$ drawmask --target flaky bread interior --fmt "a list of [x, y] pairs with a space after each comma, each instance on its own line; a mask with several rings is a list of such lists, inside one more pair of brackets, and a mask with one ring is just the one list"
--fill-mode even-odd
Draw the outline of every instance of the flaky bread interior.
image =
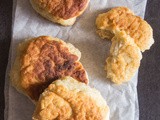
[[105, 69], [107, 73], [107, 78], [110, 78], [112, 82], [116, 83], [117, 84], [121, 84], [121, 83], [129, 81], [135, 74], [137, 71], [140, 65], [140, 62], [142, 58], [142, 54], [139, 48], [134, 42], [131, 37], [124, 32], [118, 32], [112, 39], [112, 44], [110, 50], [110, 54], [106, 61], [106, 64]]
[[134, 14], [131, 10], [125, 7], [118, 7], [114, 8], [105, 13], [101, 14], [99, 14], [96, 20], [96, 25], [98, 29], [97, 32], [102, 39], [106, 39], [104, 38], [111, 40], [118, 31], [125, 31], [126, 33], [127, 34], [131, 36], [135, 42], [142, 52], [146, 51], [144, 50], [149, 50], [152, 45], [154, 42], [153, 35], [153, 31], [151, 27], [146, 21], [139, 17], [135, 15]]

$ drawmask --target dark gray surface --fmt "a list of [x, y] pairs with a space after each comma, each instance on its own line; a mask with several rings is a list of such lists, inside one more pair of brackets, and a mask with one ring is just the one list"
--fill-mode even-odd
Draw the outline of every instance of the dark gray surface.
[[150, 24], [153, 27], [154, 33], [155, 44], [153, 45], [151, 49], [143, 54], [143, 57], [141, 65], [139, 74], [138, 87], [138, 93], [140, 109], [140, 120], [160, 120], [160, 0], [148, 0], [148, 2], [146, 10], [145, 18]]
[[[153, 27], [154, 31], [155, 44], [153, 45], [151, 49], [143, 54], [143, 58], [140, 69], [139, 76], [138, 89], [138, 93], [140, 109], [140, 120], [160, 120], [160, 46], [160, 16], [160, 0], [148, 0], [145, 18], [151, 25]], [[10, 42], [11, 38], [11, 25], [12, 19], [11, 21], [12, 9], [12, 0], [0, 0], [0, 83], [0, 113], [0, 120], [4, 120], [4, 90], [5, 74], [7, 62]]]
[[6, 68], [8, 60], [8, 55], [10, 43], [11, 37], [11, 33], [12, 17], [11, 19], [12, 15], [12, 0], [0, 0], [0, 120], [3, 120], [4, 118], [4, 90], [5, 74]]

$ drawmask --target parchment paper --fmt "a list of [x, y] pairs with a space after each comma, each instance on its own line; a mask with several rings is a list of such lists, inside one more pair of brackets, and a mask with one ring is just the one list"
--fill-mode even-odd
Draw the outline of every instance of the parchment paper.
[[83, 15], [79, 17], [74, 25], [70, 27], [64, 27], [53, 23], [45, 19], [36, 13], [32, 8], [28, 0], [14, 0], [13, 21], [12, 46], [11, 44], [9, 64], [6, 73], [5, 94], [5, 120], [30, 120], [35, 107], [29, 99], [23, 95], [17, 92], [10, 84], [8, 75], [10, 70], [10, 66], [14, 61], [16, 50], [17, 44], [25, 39], [32, 37], [36, 37], [42, 35], [50, 35], [54, 37], [57, 37], [64, 40], [65, 42], [69, 42], [76, 46], [80, 50], [82, 54], [81, 60], [80, 60], [86, 69], [88, 73], [90, 81], [90, 86], [94, 87], [99, 90], [107, 102], [107, 103], [110, 108], [110, 120], [139, 120], [139, 114], [137, 94], [137, 79], [138, 71], [130, 82], [118, 86], [110, 82], [106, 78], [106, 74], [104, 70], [105, 60], [109, 53], [109, 49], [111, 44], [110, 41], [103, 40], [97, 35], [95, 31], [96, 31], [95, 20], [98, 14], [107, 11], [109, 8], [117, 6], [126, 6], [133, 10], [135, 14], [144, 17], [146, 2], [148, 0], [91, 0], [89, 5], [87, 9]]

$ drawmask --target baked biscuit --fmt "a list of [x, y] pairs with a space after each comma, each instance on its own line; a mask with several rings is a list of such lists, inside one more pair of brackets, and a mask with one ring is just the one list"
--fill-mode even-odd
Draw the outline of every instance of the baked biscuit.
[[133, 38], [135, 42], [142, 52], [143, 52], [146, 50], [150, 49], [151, 46], [154, 42], [153, 35], [153, 31], [151, 27], [146, 21], [139, 17], [135, 15], [134, 14], [132, 11], [125, 7], [116, 7], [105, 13], [101, 14], [99, 14], [96, 20], [96, 24], [98, 29], [97, 32], [102, 38], [112, 39], [117, 31], [124, 31]]
[[81, 54], [79, 50], [75, 48], [72, 44], [63, 42], [63, 41], [57, 38], [54, 38], [46, 36], [39, 36], [41, 37], [34, 38], [20, 44], [19, 43], [17, 57], [15, 63], [12, 68], [10, 77], [13, 85], [14, 86], [20, 91], [26, 95], [34, 102], [38, 101], [39, 96], [50, 83], [59, 78], [66, 76], [71, 76], [81, 82], [88, 84], [88, 80], [86, 71], [82, 65], [79, 61]]
[[112, 39], [112, 43], [110, 51], [110, 56], [107, 58], [106, 63], [105, 69], [107, 72], [107, 78], [108, 78], [112, 79], [110, 80], [117, 84], [121, 84], [121, 83], [129, 81], [133, 76], [138, 69], [140, 65], [140, 62], [142, 58], [142, 54], [139, 48], [134, 42], [133, 38], [132, 38], [124, 32], [118, 32], [120, 33], [116, 33], [114, 37]]
[[30, 0], [32, 7], [41, 15], [47, 19], [53, 22], [58, 23], [65, 26], [69, 25], [73, 25], [76, 20], [76, 18], [82, 14], [85, 10], [87, 7], [89, 3], [89, 0]]
[[83, 83], [81, 83], [74, 79], [70, 77], [66, 77], [55, 81], [51, 84], [49, 86], [41, 95], [32, 118], [34, 120], [108, 120], [109, 118], [109, 108], [106, 103], [106, 102], [102, 97], [100, 93], [95, 89], [91, 88]]

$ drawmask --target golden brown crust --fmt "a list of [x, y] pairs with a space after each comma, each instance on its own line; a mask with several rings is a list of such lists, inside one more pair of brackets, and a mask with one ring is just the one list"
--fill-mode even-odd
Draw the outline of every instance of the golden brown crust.
[[31, 40], [21, 56], [20, 57], [20, 80], [16, 82], [20, 82], [19, 85], [22, 89], [32, 100], [37, 101], [39, 97], [39, 96], [50, 83], [57, 79], [61, 77], [67, 76], [71, 76], [80, 81], [86, 83], [88, 83], [88, 81], [86, 73], [82, 65], [78, 60], [78, 56], [74, 55], [75, 54], [70, 53], [69, 48], [66, 47], [65, 43], [59, 40], [58, 42], [56, 39], [50, 37], [44, 36], [40, 36], [42, 37], [35, 38]]
[[89, 0], [30, 0], [31, 3], [33, 8], [40, 14], [44, 17], [50, 20], [50, 21], [58, 23], [64, 25], [73, 25], [77, 17], [83, 13], [87, 7], [89, 2]]
[[54, 16], [56, 16], [64, 19], [68, 19], [78, 15], [82, 10], [83, 12], [84, 7], [85, 9], [88, 2], [88, 0], [42, 0], [44, 1], [40, 0], [33, 0], [36, 5], [37, 3], [37, 7], [38, 6], [42, 9], [46, 11], [47, 11]]
[[[114, 8], [107, 12], [99, 15], [96, 20], [96, 23], [97, 27], [99, 30], [97, 31], [99, 35], [103, 38], [111, 39], [114, 35], [109, 34], [109, 33], [116, 34], [117, 31], [124, 31], [133, 38], [138, 47], [143, 51], [148, 50], [154, 42], [153, 37], [153, 32], [151, 26], [145, 21], [139, 17], [134, 15], [135, 14], [128, 9], [129, 8], [123, 7], [116, 7], [118, 8]], [[105, 34], [108, 33], [109, 35]]]
[[[84, 84], [80, 83], [69, 77], [65, 78], [61, 79], [63, 80], [58, 80], [51, 84], [49, 86], [42, 94], [39, 100], [34, 113], [33, 116], [33, 120], [108, 120], [109, 109], [106, 104], [106, 103], [97, 90], [93, 89], [92, 89]], [[100, 104], [97, 103], [98, 100]]]

